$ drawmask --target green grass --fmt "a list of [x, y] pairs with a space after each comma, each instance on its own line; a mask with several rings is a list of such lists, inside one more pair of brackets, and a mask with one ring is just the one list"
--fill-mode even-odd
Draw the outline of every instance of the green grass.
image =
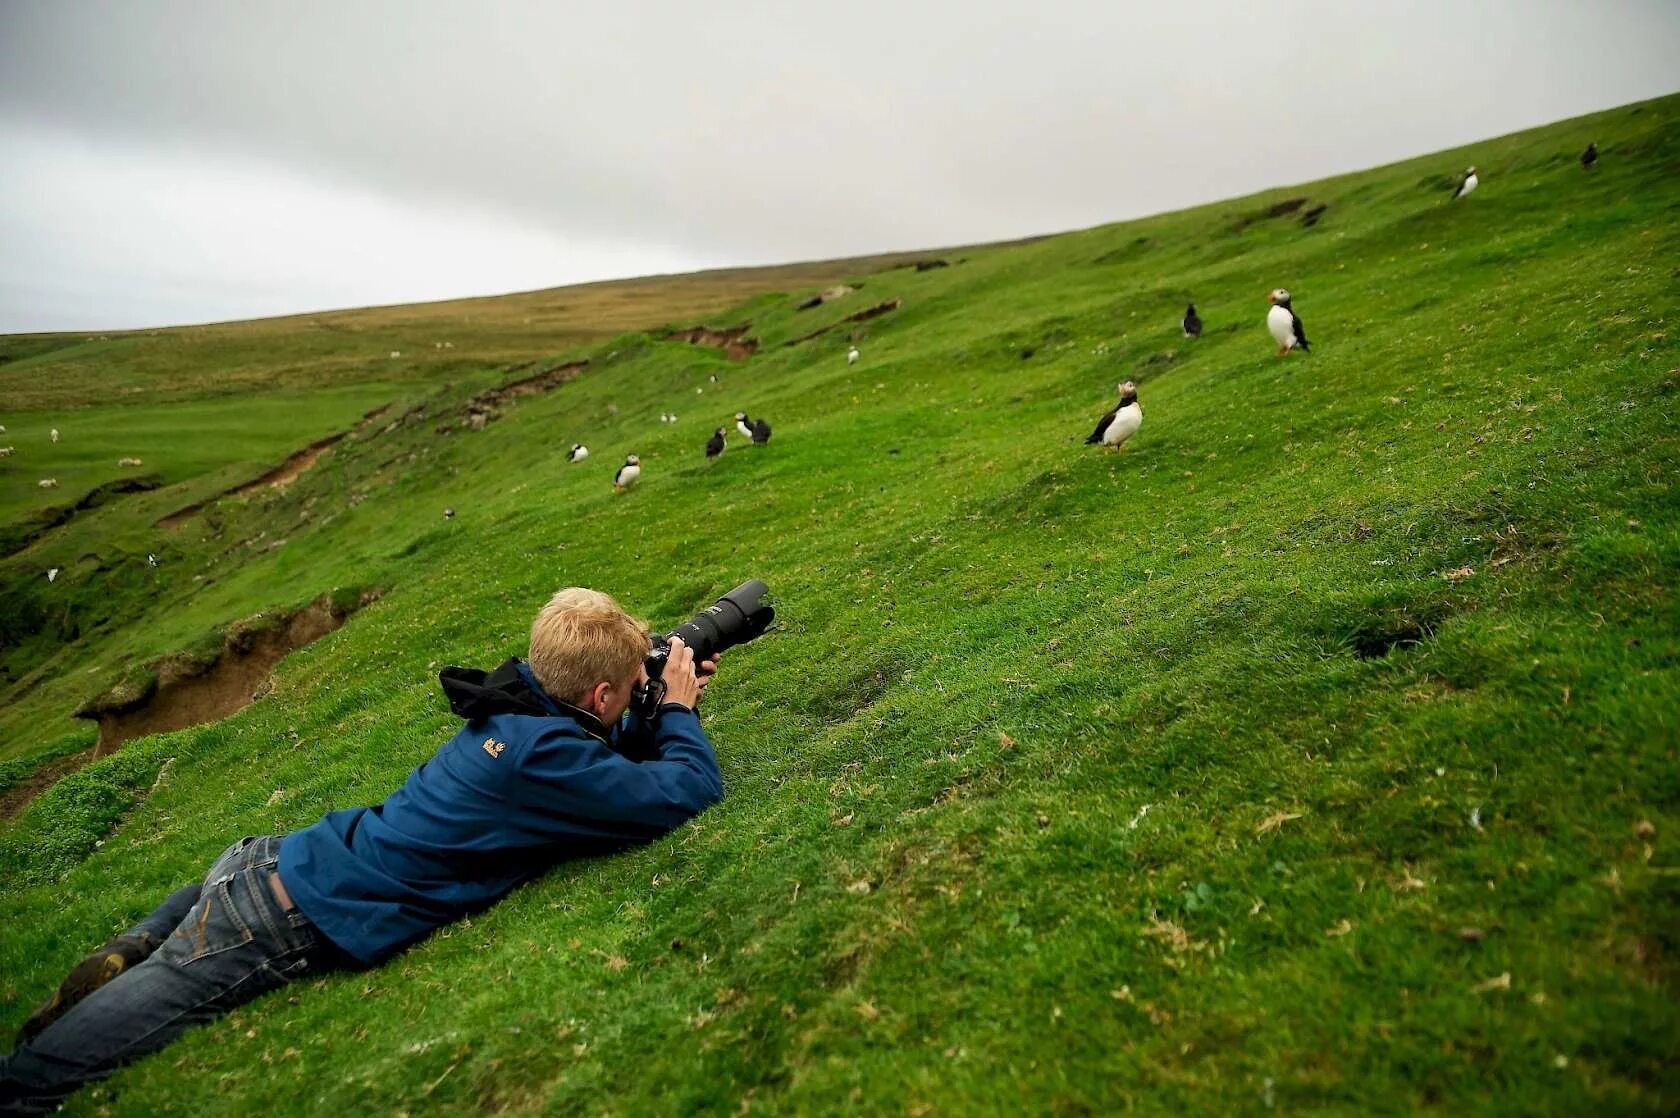
[[[530, 615], [557, 585], [596, 585], [668, 625], [747, 576], [765, 577], [780, 597], [779, 629], [728, 658], [707, 713], [730, 792], [725, 803], [658, 844], [614, 858], [567, 865], [372, 973], [328, 978], [254, 1004], [75, 1100], [72, 1113], [567, 1112], [1022, 1112], [1665, 1113], [1680, 1103], [1675, 995], [1680, 647], [1675, 260], [1680, 259], [1680, 98], [1667, 98], [1356, 175], [1020, 246], [965, 250], [951, 269], [871, 272], [849, 300], [799, 313], [800, 286], [712, 315], [719, 324], [751, 318], [764, 347], [748, 363], [637, 332], [595, 341], [557, 333], [548, 357], [591, 356], [587, 373], [477, 432], [434, 433], [506, 355], [457, 351], [452, 387], [416, 380], [426, 420], [348, 440], [285, 492], [224, 503], [171, 535], [148, 527], [177, 493], [128, 497], [0, 562], [0, 580], [41, 626], [8, 650], [0, 758], [62, 753], [70, 709], [139, 660], [187, 646], [227, 620], [352, 584], [389, 590], [346, 627], [285, 662], [268, 697], [223, 723], [146, 739], [59, 782], [0, 833], [0, 1012], [17, 1024], [72, 961], [245, 834], [280, 833], [387, 793], [453, 729], [434, 670], [521, 653]], [[157, 574], [121, 557], [70, 565], [50, 591], [33, 567], [103, 526], [168, 553]], [[1080, 444], [1123, 378], [1137, 379], [1146, 424], [1122, 454]], [[1315, 352], [1280, 361], [1263, 327], [1266, 290], [1291, 288]], [[704, 436], [737, 408], [771, 419], [775, 440], [704, 461]], [[781, 343], [892, 296], [904, 307], [857, 329], [864, 360], [845, 365], [850, 329], [790, 349]], [[1243, 217], [1301, 193], [1330, 205], [1318, 227]], [[1466, 204], [1445, 202], [1446, 176], [1473, 161], [1485, 184]], [[615, 498], [610, 471], [631, 450], [643, 457], [643, 484]], [[1193, 297], [1209, 332], [1187, 343], [1176, 320]], [[1588, 174], [1573, 159], [1591, 138], [1604, 157]], [[212, 383], [211, 369], [187, 366], [177, 384]], [[573, 440], [592, 446], [586, 466], [564, 463]]]

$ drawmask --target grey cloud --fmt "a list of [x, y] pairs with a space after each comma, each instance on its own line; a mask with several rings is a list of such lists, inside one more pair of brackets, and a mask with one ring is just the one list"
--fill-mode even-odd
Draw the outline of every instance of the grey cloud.
[[1156, 3], [918, 4], [856, 0], [843, 4], [528, 4], [346, 3], [97, 5], [14, 1], [0, 9], [0, 119], [99, 138], [171, 145], [263, 161], [402, 198], [481, 207], [551, 233], [662, 244], [711, 263], [767, 261], [996, 238], [1097, 223], [1359, 167], [1670, 90], [1680, 47], [1680, 10], [1668, 0], [1600, 4], [1430, 1], [1404, 5], [1287, 2], [1165, 5]]

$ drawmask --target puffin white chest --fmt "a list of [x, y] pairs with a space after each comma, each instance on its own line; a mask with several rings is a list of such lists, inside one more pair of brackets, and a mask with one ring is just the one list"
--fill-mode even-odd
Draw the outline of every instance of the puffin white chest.
[[635, 482], [639, 476], [642, 468], [638, 465], [625, 465], [620, 468], [617, 479], [619, 485], [627, 487]]
[[1270, 308], [1267, 317], [1267, 324], [1271, 334], [1280, 347], [1293, 348], [1296, 343], [1293, 325], [1293, 313], [1287, 308], [1275, 305]]
[[1104, 432], [1102, 441], [1106, 445], [1119, 447], [1140, 429], [1142, 421], [1141, 406], [1135, 401], [1119, 410], [1114, 419]]
[[1477, 188], [1479, 184], [1479, 179], [1477, 175], [1471, 174], [1464, 180], [1458, 193], [1458, 197], [1462, 198], [1466, 196]]
[[753, 437], [753, 432], [751, 427], [743, 420], [737, 420], [737, 431], [744, 437], [750, 439]]

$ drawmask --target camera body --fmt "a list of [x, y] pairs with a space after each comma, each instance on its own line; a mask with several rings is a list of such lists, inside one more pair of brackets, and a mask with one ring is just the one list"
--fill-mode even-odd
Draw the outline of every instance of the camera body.
[[655, 718], [666, 693], [663, 672], [671, 650], [670, 639], [680, 637], [693, 652], [696, 663], [702, 662], [731, 647], [748, 642], [763, 634], [774, 619], [774, 609], [768, 601], [769, 588], [762, 580], [752, 579], [735, 588], [687, 622], [666, 634], [653, 636], [650, 651], [644, 661], [647, 683], [638, 684], [633, 694], [631, 707], [645, 722]]

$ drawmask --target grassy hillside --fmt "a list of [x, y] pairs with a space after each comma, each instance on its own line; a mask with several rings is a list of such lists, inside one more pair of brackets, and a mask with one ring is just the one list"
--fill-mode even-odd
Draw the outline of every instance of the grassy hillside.
[[[730, 657], [707, 705], [730, 793], [724, 804], [650, 849], [564, 867], [375, 972], [327, 978], [251, 1006], [75, 1100], [72, 1113], [869, 1112], [1670, 1112], [1680, 1100], [1675, 989], [1680, 677], [1676, 272], [1680, 251], [1680, 96], [1359, 174], [1015, 247], [970, 250], [941, 270], [858, 268], [853, 296], [800, 312], [816, 278], [711, 313], [714, 326], [750, 320], [761, 349], [744, 363], [652, 333], [553, 336], [544, 361], [591, 360], [570, 384], [511, 404], [480, 432], [460, 426], [469, 395], [516, 376], [489, 326], [450, 369], [404, 381], [393, 414], [349, 436], [288, 488], [220, 502], [172, 530], [155, 522], [227, 481], [156, 456], [170, 488], [120, 498], [0, 559], [8, 605], [3, 779], [92, 741], [68, 712], [144, 663], [248, 614], [348, 586], [386, 591], [344, 628], [284, 662], [267, 697], [223, 723], [142, 739], [60, 781], [0, 830], [0, 1013], [18, 1024], [66, 966], [245, 834], [280, 833], [386, 794], [453, 729], [434, 670], [522, 653], [528, 618], [557, 585], [596, 585], [667, 626], [750, 575], [767, 579], [781, 599], [778, 630]], [[111, 350], [81, 358], [64, 403], [150, 375], [177, 387], [186, 416], [212, 407], [216, 364]], [[285, 391], [340, 391], [345, 426], [392, 380], [378, 360], [274, 381]], [[1118, 455], [1081, 444], [1123, 378], [1137, 380], [1146, 423]], [[1290, 287], [1315, 350], [1279, 360], [1263, 325], [1268, 289]], [[262, 325], [265, 351], [330, 368], [341, 354], [306, 319]], [[705, 436], [739, 408], [772, 421], [773, 443], [703, 459]], [[642, 485], [615, 497], [609, 476], [626, 452], [642, 455]], [[1453, 175], [1474, 161], [1484, 186], [1463, 204], [1446, 201]], [[785, 344], [891, 298], [899, 310]], [[1187, 342], [1177, 318], [1193, 298], [1208, 332]], [[1588, 173], [1574, 159], [1590, 138], [1603, 157]]]

